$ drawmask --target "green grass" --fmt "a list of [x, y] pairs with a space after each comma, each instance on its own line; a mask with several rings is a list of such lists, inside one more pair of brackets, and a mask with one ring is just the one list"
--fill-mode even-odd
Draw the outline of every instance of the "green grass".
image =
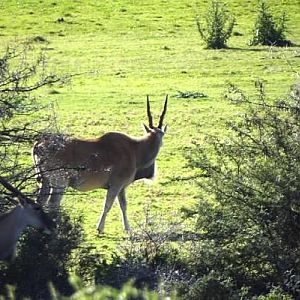
[[[288, 13], [288, 37], [296, 46], [291, 48], [253, 47], [248, 46], [255, 17], [256, 1], [227, 0], [229, 8], [238, 19], [234, 31], [242, 34], [229, 39], [227, 50], [206, 50], [199, 36], [194, 17], [205, 12], [208, 1], [166, 1], [162, 0], [142, 1], [54, 1], [14, 1], [2, 0], [0, 4], [0, 52], [10, 44], [40, 36], [47, 42], [31, 42], [48, 55], [48, 70], [61, 74], [88, 72], [72, 80], [71, 84], [63, 87], [53, 87], [45, 89], [40, 96], [43, 103], [55, 101], [60, 131], [83, 137], [99, 136], [108, 131], [122, 131], [135, 136], [142, 134], [140, 124], [146, 121], [145, 99], [147, 94], [151, 95], [153, 110], [157, 119], [166, 94], [171, 95], [166, 121], [170, 125], [158, 159], [158, 177], [152, 186], [136, 182], [128, 189], [129, 219], [133, 228], [145, 219], [144, 210], [148, 207], [153, 214], [160, 214], [171, 220], [179, 218], [181, 207], [189, 207], [196, 203], [198, 190], [193, 180], [177, 181], [177, 177], [189, 177], [193, 173], [186, 165], [184, 153], [194, 140], [201, 141], [206, 133], [222, 133], [222, 120], [234, 117], [237, 111], [222, 100], [227, 83], [231, 82], [246, 90], [251, 96], [254, 92], [254, 81], [261, 78], [265, 81], [268, 95], [275, 98], [284, 95], [291, 84], [295, 82], [300, 63], [300, 13], [297, 0], [281, 1], [268, 1], [277, 14], [283, 9]], [[119, 210], [116, 204], [106, 220], [106, 234], [102, 237], [97, 236], [95, 226], [102, 207], [105, 191], [99, 190], [89, 193], [71, 193], [64, 198], [63, 205], [73, 214], [83, 213], [84, 217], [84, 227], [89, 241], [95, 245], [101, 253], [108, 256], [124, 238]], [[177, 91], [196, 91], [206, 93], [209, 98], [189, 100], [176, 98]], [[62, 17], [65, 22], [57, 22]]]

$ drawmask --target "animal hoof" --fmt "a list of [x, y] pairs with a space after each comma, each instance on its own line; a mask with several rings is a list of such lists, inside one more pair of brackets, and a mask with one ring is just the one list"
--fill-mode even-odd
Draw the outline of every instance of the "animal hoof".
[[103, 235], [104, 234], [104, 230], [102, 229], [97, 228], [98, 235]]
[[131, 228], [129, 226], [128, 228], [124, 228], [124, 230], [127, 234], [131, 234], [132, 232]]

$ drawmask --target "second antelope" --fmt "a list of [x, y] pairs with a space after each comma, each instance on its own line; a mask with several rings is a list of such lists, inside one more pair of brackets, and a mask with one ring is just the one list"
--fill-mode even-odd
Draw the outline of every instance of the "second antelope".
[[19, 201], [13, 199], [12, 197], [10, 201], [17, 205], [12, 209], [12, 210], [0, 216], [0, 260], [4, 260], [11, 261], [14, 257], [16, 245], [19, 238], [22, 233], [27, 226], [31, 226], [44, 229], [46, 233], [50, 233], [50, 230], [54, 227], [54, 223], [44, 212], [41, 206], [25, 196], [21, 192], [10, 185], [4, 178], [0, 177], [0, 183], [13, 193], [12, 195], [19, 198]]
[[125, 193], [126, 187], [134, 181], [143, 178], [152, 178], [154, 175], [155, 161], [160, 149], [167, 126], [163, 126], [163, 122], [167, 108], [168, 97], [166, 97], [163, 110], [157, 126], [154, 126], [150, 108], [149, 96], [147, 98], [147, 104], [148, 126], [144, 124], [146, 134], [140, 138], [133, 138], [125, 134], [117, 132], [110, 132], [105, 134], [99, 138], [91, 139], [83, 139], [73, 138], [62, 135], [50, 135], [44, 137], [33, 146], [33, 157], [40, 186], [38, 200], [42, 203], [47, 203], [55, 207], [58, 206], [65, 190], [69, 186], [80, 191], [87, 191], [99, 188], [107, 189], [106, 198], [102, 214], [97, 225], [97, 230], [101, 233], [104, 231], [105, 219], [116, 197], [118, 198], [122, 213], [124, 228], [128, 232], [130, 228], [127, 217], [127, 203]]

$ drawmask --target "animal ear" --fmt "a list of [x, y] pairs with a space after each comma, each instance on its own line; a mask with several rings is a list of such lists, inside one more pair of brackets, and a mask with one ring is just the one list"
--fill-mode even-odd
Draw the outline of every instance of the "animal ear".
[[163, 132], [166, 133], [168, 125], [165, 125], [163, 129]]
[[146, 132], [149, 133], [151, 131], [149, 127], [145, 124], [143, 122], [143, 126]]

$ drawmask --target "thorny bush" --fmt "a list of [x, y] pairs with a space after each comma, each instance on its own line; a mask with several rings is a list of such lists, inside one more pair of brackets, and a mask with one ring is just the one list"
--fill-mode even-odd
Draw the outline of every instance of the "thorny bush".
[[[189, 163], [198, 173], [198, 182], [202, 191], [197, 211], [197, 228], [202, 234], [198, 247], [193, 254], [194, 260], [194, 267], [198, 275], [206, 276], [212, 272], [231, 282], [231, 290], [238, 290], [246, 286], [251, 294], [259, 294], [267, 291], [273, 286], [279, 286], [288, 291], [285, 276], [286, 272], [292, 272], [296, 275], [300, 275], [300, 242], [299, 238], [300, 224], [300, 85], [294, 86], [286, 98], [272, 101], [267, 97], [262, 82], [257, 82], [258, 96], [252, 99], [234, 85], [230, 85], [226, 98], [234, 105], [239, 105], [247, 111], [235, 120], [226, 122], [227, 134], [222, 136], [207, 136], [205, 144], [196, 143], [188, 155]], [[294, 289], [291, 293], [299, 298], [299, 290]]]

